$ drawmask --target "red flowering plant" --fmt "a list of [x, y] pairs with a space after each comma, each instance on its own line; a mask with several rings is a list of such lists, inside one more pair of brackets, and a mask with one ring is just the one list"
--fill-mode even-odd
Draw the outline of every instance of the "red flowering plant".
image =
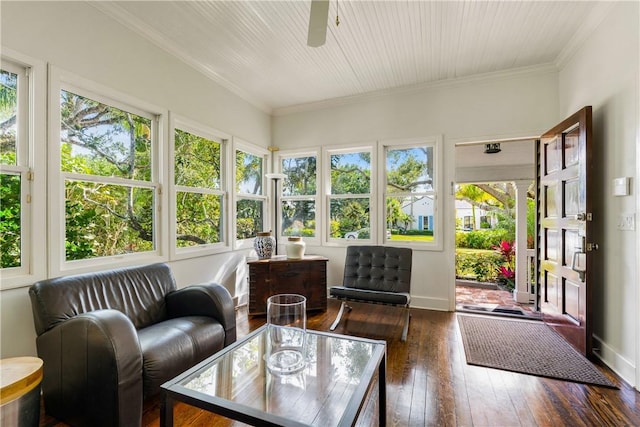
[[505, 241], [501, 241], [499, 245], [493, 248], [503, 257], [503, 265], [498, 268], [498, 279], [501, 281], [511, 290], [515, 288], [515, 247], [512, 242]]

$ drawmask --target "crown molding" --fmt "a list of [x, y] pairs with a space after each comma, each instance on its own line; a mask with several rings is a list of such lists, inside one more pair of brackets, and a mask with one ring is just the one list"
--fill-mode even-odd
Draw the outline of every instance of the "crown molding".
[[511, 69], [472, 75], [464, 77], [442, 80], [386, 89], [355, 95], [329, 99], [320, 101], [296, 105], [287, 107], [275, 108], [271, 111], [273, 116], [282, 116], [302, 112], [355, 104], [371, 101], [393, 95], [399, 95], [427, 91], [439, 88], [455, 87], [473, 83], [507, 79], [536, 74], [557, 73], [558, 69], [556, 65], [552, 63], [538, 65]]

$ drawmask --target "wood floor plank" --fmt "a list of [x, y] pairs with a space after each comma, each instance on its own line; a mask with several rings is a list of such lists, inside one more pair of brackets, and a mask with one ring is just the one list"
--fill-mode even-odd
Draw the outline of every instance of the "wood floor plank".
[[[574, 383], [468, 365], [466, 359], [455, 313], [413, 309], [407, 342], [400, 341], [403, 319], [401, 310], [392, 307], [359, 304], [347, 315], [348, 321], [342, 322], [335, 332], [387, 340], [387, 425], [400, 427], [413, 426], [599, 426], [640, 425], [640, 394], [603, 365], [596, 364], [600, 370], [620, 388], [616, 389]], [[184, 404], [177, 404], [174, 410], [177, 426], [193, 427], [202, 426], [227, 427], [244, 425]], [[308, 329], [327, 331], [341, 304], [337, 301], [329, 300], [327, 312], [308, 313]], [[358, 426], [378, 426], [377, 389], [374, 387], [363, 408]], [[239, 339], [265, 323], [265, 317], [248, 317], [245, 307], [237, 311], [237, 329]], [[145, 402], [142, 426], [147, 427], [159, 426], [159, 397]], [[67, 427], [64, 423], [58, 421], [42, 412], [40, 427]]]

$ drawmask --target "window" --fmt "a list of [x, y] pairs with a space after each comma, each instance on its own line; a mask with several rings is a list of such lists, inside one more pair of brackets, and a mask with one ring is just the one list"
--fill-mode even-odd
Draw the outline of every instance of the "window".
[[317, 153], [305, 155], [301, 154], [293, 155], [284, 155], [280, 157], [280, 164], [281, 170], [287, 177], [282, 184], [282, 198], [281, 203], [282, 215], [281, 219], [282, 229], [282, 234], [287, 236], [317, 237], [316, 216], [318, 204], [317, 195]]
[[[264, 166], [266, 162], [266, 154], [256, 147], [252, 147], [246, 144], [238, 143], [235, 151], [235, 212], [236, 240], [240, 241], [252, 238], [260, 231], [264, 231], [268, 224], [265, 219], [266, 199], [264, 188]], [[240, 242], [239, 246], [244, 246]]]
[[8, 272], [15, 274], [26, 274], [29, 263], [28, 238], [27, 239], [29, 216], [28, 202], [30, 169], [28, 152], [29, 142], [27, 121], [28, 117], [28, 91], [27, 72], [25, 68], [3, 60], [0, 76], [0, 266], [5, 276]]
[[[63, 216], [60, 220], [61, 230], [53, 229], [59, 240], [52, 243], [62, 253], [55, 253], [62, 263], [86, 260], [135, 258], [136, 253], [147, 256], [159, 254], [159, 224], [160, 186], [156, 150], [160, 145], [158, 130], [158, 114], [69, 85], [62, 80], [60, 86], [52, 85], [52, 94], [57, 95], [58, 103], [51, 106], [52, 117], [56, 118], [57, 127], [51, 130], [59, 137], [58, 157], [61, 186], [59, 196], [52, 195], [53, 205], [62, 209]], [[51, 187], [58, 180], [52, 178]], [[54, 261], [52, 268], [59, 267]]]
[[475, 227], [473, 227], [473, 223], [472, 216], [464, 216], [463, 220], [464, 224], [464, 229], [467, 230], [471, 230]]
[[229, 137], [218, 132], [190, 125], [179, 119], [174, 127], [173, 140], [174, 178], [174, 201], [175, 223], [174, 246], [179, 252], [182, 248], [201, 249], [214, 245], [223, 246], [222, 243], [228, 240], [225, 235], [226, 217], [225, 208], [226, 192], [224, 168], [224, 152]]
[[354, 151], [333, 150], [327, 152], [330, 175], [328, 193], [328, 235], [330, 239], [361, 239], [370, 240], [374, 238], [370, 228], [372, 223], [372, 181], [371, 177], [372, 163], [375, 164], [371, 149]]
[[390, 240], [408, 242], [415, 244], [440, 245], [440, 241], [435, 241], [437, 233], [437, 213], [439, 209], [439, 204], [437, 198], [436, 157], [438, 141], [434, 139], [426, 141], [401, 141], [381, 143], [381, 150], [384, 157], [385, 171], [384, 175], [385, 189], [384, 195], [385, 211], [385, 222], [387, 229], [391, 231]]

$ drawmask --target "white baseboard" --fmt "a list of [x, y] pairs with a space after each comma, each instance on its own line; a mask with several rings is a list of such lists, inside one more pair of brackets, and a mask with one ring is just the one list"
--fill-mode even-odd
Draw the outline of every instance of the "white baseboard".
[[451, 311], [449, 304], [449, 300], [447, 299], [431, 298], [427, 297], [411, 296], [411, 307], [416, 308], [427, 309], [439, 311]]
[[636, 369], [633, 363], [622, 356], [616, 351], [605, 343], [597, 336], [593, 334], [593, 341], [594, 355], [600, 359], [604, 363], [613, 371], [633, 387], [637, 389], [637, 384], [635, 383], [636, 375]]

